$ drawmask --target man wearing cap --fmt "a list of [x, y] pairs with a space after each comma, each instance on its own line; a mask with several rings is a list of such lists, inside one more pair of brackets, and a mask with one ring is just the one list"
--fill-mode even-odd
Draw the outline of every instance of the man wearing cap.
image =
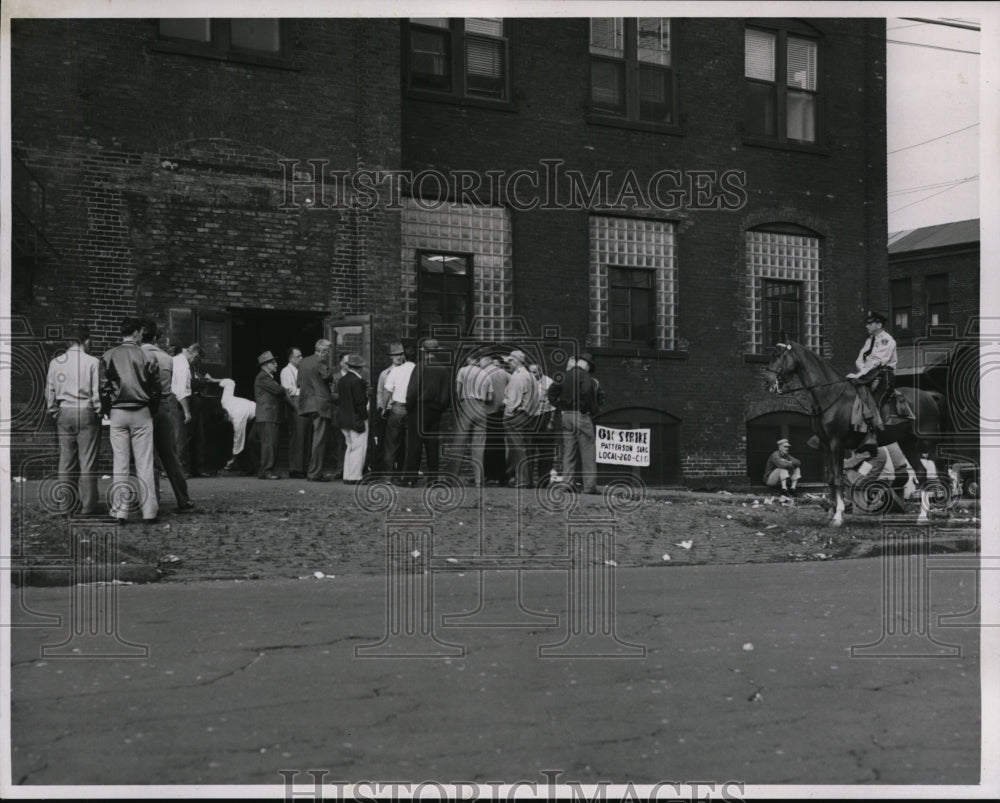
[[767, 461], [763, 477], [765, 484], [769, 487], [775, 487], [780, 484], [782, 491], [782, 496], [795, 496], [797, 492], [797, 484], [801, 476], [800, 461], [790, 455], [790, 441], [784, 438], [777, 441], [777, 450], [770, 455]]
[[254, 381], [254, 390], [256, 406], [255, 425], [259, 435], [261, 451], [261, 459], [257, 474], [258, 479], [274, 480], [281, 479], [274, 471], [277, 457], [282, 408], [286, 396], [283, 388], [274, 378], [277, 368], [276, 360], [270, 351], [265, 351], [258, 358], [259, 371]]
[[563, 479], [568, 483], [572, 481], [574, 466], [578, 453], [580, 458], [583, 493], [598, 494], [596, 467], [596, 444], [593, 418], [598, 412], [598, 386], [589, 373], [594, 359], [588, 351], [569, 361], [563, 382], [553, 382], [549, 390], [549, 401], [561, 412], [563, 437]]
[[414, 370], [416, 366], [401, 344], [395, 342], [389, 350], [393, 363], [386, 378], [384, 386], [386, 418], [385, 445], [383, 457], [383, 469], [388, 473], [401, 474], [405, 468], [405, 454], [408, 425], [407, 390]]
[[869, 311], [865, 323], [868, 339], [861, 349], [856, 360], [856, 371], [846, 375], [853, 383], [858, 396], [852, 420], [856, 429], [865, 432], [865, 437], [855, 454], [867, 453], [873, 456], [877, 450], [876, 429], [882, 427], [876, 394], [880, 397], [894, 390], [894, 371], [897, 364], [896, 341], [884, 328], [886, 318], [878, 312]]
[[367, 449], [368, 392], [366, 383], [360, 373], [365, 363], [360, 355], [352, 353], [347, 355], [343, 365], [345, 371], [338, 381], [337, 425], [341, 428], [345, 442], [345, 451], [343, 461], [343, 480], [345, 484], [355, 484], [362, 479]]
[[539, 405], [537, 384], [526, 368], [527, 358], [523, 351], [516, 349], [504, 358], [512, 370], [505, 389], [503, 425], [510, 462], [515, 478], [515, 487], [527, 488], [532, 486], [532, 468], [528, 459], [526, 441], [529, 436], [529, 424], [537, 413]]
[[327, 482], [330, 478], [324, 474], [324, 463], [328, 435], [332, 414], [332, 397], [330, 384], [332, 377], [332, 371], [328, 361], [332, 342], [326, 339], [316, 341], [314, 354], [304, 359], [299, 367], [298, 384], [300, 392], [299, 401], [299, 414], [308, 417], [312, 423], [313, 435], [307, 481]]
[[[84, 515], [95, 514], [98, 500], [98, 484], [97, 465], [101, 426], [101, 403], [99, 391], [99, 360], [87, 353], [90, 343], [90, 329], [81, 325], [74, 332], [67, 350], [57, 356], [50, 362], [47, 373], [46, 398], [48, 412], [55, 420], [58, 435], [59, 453], [58, 475], [61, 484], [79, 488], [79, 499]], [[69, 507], [62, 507], [61, 512], [68, 515], [73, 512]], [[71, 498], [64, 499], [71, 504], [75, 501]]]
[[305, 479], [308, 466], [312, 435], [310, 419], [300, 415], [298, 407], [300, 391], [298, 385], [298, 368], [303, 359], [302, 350], [293, 346], [288, 349], [288, 362], [280, 373], [280, 382], [285, 391], [287, 418], [289, 426], [289, 448], [288, 452], [289, 478]]
[[448, 368], [435, 362], [440, 347], [437, 340], [429, 338], [422, 343], [420, 360], [412, 372], [406, 395], [407, 423], [405, 468], [403, 485], [415, 486], [424, 450], [427, 458], [427, 481], [434, 481], [439, 471], [441, 418], [451, 403], [451, 373]]

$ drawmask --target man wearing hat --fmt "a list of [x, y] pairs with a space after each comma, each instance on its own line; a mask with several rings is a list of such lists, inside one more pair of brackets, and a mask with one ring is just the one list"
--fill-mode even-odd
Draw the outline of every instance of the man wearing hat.
[[405, 469], [403, 484], [409, 486], [415, 485], [418, 477], [423, 452], [427, 451], [427, 481], [435, 479], [439, 471], [441, 418], [451, 403], [451, 372], [448, 367], [435, 363], [435, 357], [440, 348], [437, 340], [428, 338], [421, 345], [419, 362], [413, 371], [406, 391], [406, 408], [407, 412]]
[[410, 359], [412, 351], [408, 354], [401, 343], [393, 343], [390, 347], [390, 355], [392, 362], [385, 380], [383, 392], [385, 427], [385, 435], [383, 455], [383, 470], [395, 474], [401, 474], [405, 467], [406, 436], [408, 419], [407, 410], [407, 390], [416, 364]]
[[261, 450], [261, 460], [257, 475], [258, 479], [276, 480], [281, 478], [274, 471], [278, 452], [279, 432], [283, 403], [286, 397], [284, 389], [274, 378], [277, 368], [277, 361], [270, 351], [265, 351], [258, 358], [259, 371], [255, 379], [254, 387], [256, 407], [255, 427], [258, 431]]
[[797, 484], [801, 476], [800, 461], [790, 455], [790, 443], [788, 439], [782, 438], [777, 441], [777, 450], [770, 455], [767, 461], [763, 477], [765, 484], [769, 487], [775, 487], [780, 484], [782, 491], [782, 496], [795, 496], [797, 492]]
[[332, 370], [329, 363], [331, 342], [325, 338], [317, 341], [314, 348], [314, 354], [304, 358], [299, 367], [298, 384], [300, 390], [299, 403], [299, 414], [306, 416], [311, 420], [313, 434], [307, 480], [321, 482], [329, 481], [329, 477], [323, 473], [329, 426], [332, 415], [332, 397], [330, 383], [332, 379]]
[[531, 435], [528, 430], [530, 421], [537, 415], [539, 404], [537, 385], [526, 367], [527, 359], [523, 351], [515, 349], [503, 359], [512, 369], [504, 394], [504, 410], [503, 425], [510, 462], [515, 478], [515, 487], [527, 488], [532, 486], [532, 467], [529, 462], [526, 441]]
[[868, 339], [861, 349], [856, 360], [856, 372], [845, 375], [854, 383], [857, 394], [857, 401], [852, 419], [857, 430], [865, 432], [865, 437], [855, 454], [867, 453], [873, 457], [877, 449], [876, 429], [882, 426], [878, 411], [878, 398], [894, 390], [894, 371], [897, 364], [896, 342], [892, 336], [884, 330], [886, 319], [881, 313], [869, 311], [865, 323]]
[[368, 412], [368, 395], [366, 383], [360, 373], [365, 363], [359, 354], [353, 353], [346, 356], [344, 363], [344, 372], [338, 381], [338, 394], [337, 423], [343, 434], [345, 442], [345, 451], [343, 461], [343, 480], [345, 484], [355, 484], [362, 479], [367, 449], [368, 430], [367, 426]]

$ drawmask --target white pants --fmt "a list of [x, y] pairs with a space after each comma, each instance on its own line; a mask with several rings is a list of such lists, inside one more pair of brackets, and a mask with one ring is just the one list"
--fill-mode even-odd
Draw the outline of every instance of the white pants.
[[792, 483], [791, 487], [795, 487], [801, 476], [801, 472], [799, 467], [795, 467], [790, 474], [787, 469], [781, 468], [777, 468], [772, 471], [767, 480], [767, 486], [771, 487], [783, 484], [791, 477]]
[[348, 481], [356, 481], [362, 479], [367, 450], [368, 436], [368, 427], [366, 422], [365, 431], [360, 433], [350, 429], [342, 429], [346, 445], [343, 466], [343, 480]]
[[[134, 409], [111, 409], [109, 438], [113, 453], [113, 479], [109, 507], [111, 515], [120, 518], [127, 518], [129, 510], [140, 506], [144, 520], [157, 517], [158, 509], [154, 471], [154, 445], [152, 416], [148, 408]], [[130, 476], [130, 458], [135, 460], [137, 486]]]

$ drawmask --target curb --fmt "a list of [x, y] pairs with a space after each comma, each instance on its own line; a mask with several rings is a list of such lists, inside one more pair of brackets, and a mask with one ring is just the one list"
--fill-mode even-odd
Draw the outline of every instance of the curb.
[[11, 574], [11, 582], [14, 587], [53, 587], [95, 583], [150, 583], [159, 581], [163, 573], [154, 565], [144, 565], [98, 564], [88, 566], [85, 572], [81, 572], [78, 567], [69, 566], [51, 567], [13, 567], [9, 570]]

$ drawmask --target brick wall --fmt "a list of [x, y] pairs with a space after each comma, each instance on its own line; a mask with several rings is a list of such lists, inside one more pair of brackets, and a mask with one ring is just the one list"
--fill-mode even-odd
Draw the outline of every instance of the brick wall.
[[[874, 20], [808, 20], [822, 35], [820, 70], [822, 124], [815, 153], [750, 145], [743, 138], [743, 19], [682, 19], [673, 31], [680, 134], [647, 132], [587, 123], [589, 61], [587, 20], [538, 20], [512, 22], [512, 83], [516, 112], [429, 101], [415, 96], [404, 97], [403, 167], [410, 170], [435, 169], [503, 170], [540, 169], [540, 159], [561, 159], [563, 170], [609, 170], [618, 178], [633, 170], [642, 185], [655, 170], [745, 170], [748, 202], [739, 210], [650, 211], [641, 215], [676, 223], [678, 354], [630, 355], [597, 349], [598, 374], [608, 391], [608, 407], [651, 407], [681, 418], [682, 462], [686, 482], [745, 475], [747, 408], [782, 409], [761, 387], [760, 364], [747, 358], [747, 272], [744, 243], [746, 229], [766, 223], [791, 223], [810, 229], [821, 238], [824, 355], [846, 371], [863, 336], [863, 310], [886, 304], [884, 21]], [[589, 331], [588, 211], [537, 209], [514, 213], [514, 314], [524, 316], [533, 328], [555, 323], [564, 335], [585, 342]]]
[[911, 278], [912, 323], [908, 332], [895, 333], [899, 342], [906, 343], [927, 333], [927, 296], [925, 281], [927, 276], [944, 274], [948, 276], [948, 323], [954, 325], [956, 335], [960, 337], [970, 333], [967, 328], [979, 316], [980, 298], [980, 249], [978, 243], [890, 255], [888, 266], [889, 279]]

